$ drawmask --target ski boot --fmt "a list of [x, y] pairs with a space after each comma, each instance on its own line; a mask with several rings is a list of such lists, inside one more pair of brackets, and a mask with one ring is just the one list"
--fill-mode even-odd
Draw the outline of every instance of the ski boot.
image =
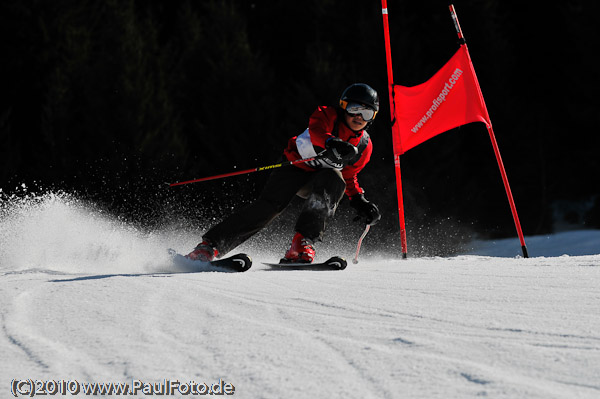
[[203, 241], [195, 247], [195, 249], [187, 255], [185, 257], [191, 260], [198, 261], [207, 262], [211, 262], [216, 258], [218, 254], [218, 250], [212, 247], [207, 241]]
[[291, 248], [286, 252], [285, 257], [281, 259], [280, 263], [312, 263], [314, 259], [315, 255], [315, 250], [313, 246], [313, 241], [305, 237], [301, 233], [296, 233], [292, 241]]

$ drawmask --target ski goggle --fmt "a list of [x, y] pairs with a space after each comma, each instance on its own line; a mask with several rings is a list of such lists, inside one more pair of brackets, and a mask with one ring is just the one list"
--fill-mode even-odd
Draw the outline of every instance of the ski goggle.
[[352, 117], [360, 115], [364, 121], [368, 122], [374, 119], [377, 112], [372, 109], [361, 104], [355, 103], [346, 103], [345, 101], [341, 101], [342, 108]]

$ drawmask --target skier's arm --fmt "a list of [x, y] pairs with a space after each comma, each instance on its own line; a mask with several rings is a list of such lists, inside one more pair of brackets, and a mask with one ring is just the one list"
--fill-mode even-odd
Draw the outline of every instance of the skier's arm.
[[359, 173], [366, 165], [370, 160], [372, 152], [372, 144], [370, 140], [367, 146], [361, 155], [360, 159], [352, 165], [345, 166], [342, 171], [342, 175], [346, 183], [346, 195], [351, 198], [356, 195], [364, 193], [364, 190], [361, 188], [357, 177]]
[[369, 225], [374, 225], [380, 220], [381, 215], [377, 206], [365, 198], [364, 191], [360, 186], [358, 182], [357, 175], [369, 161], [372, 151], [372, 145], [370, 141], [358, 162], [353, 165], [349, 165], [342, 170], [342, 174], [346, 182], [346, 193], [350, 200], [350, 205], [357, 210], [358, 218]]
[[312, 144], [316, 147], [326, 148], [326, 141], [334, 137], [333, 134], [337, 114], [334, 108], [323, 106], [319, 106], [311, 116], [309, 120], [309, 131]]

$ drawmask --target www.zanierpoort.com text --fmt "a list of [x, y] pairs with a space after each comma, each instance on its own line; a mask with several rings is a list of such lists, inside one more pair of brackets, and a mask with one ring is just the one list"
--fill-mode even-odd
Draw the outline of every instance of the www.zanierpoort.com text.
[[75, 380], [61, 380], [13, 379], [11, 383], [11, 392], [14, 397], [28, 396], [27, 397], [55, 395], [86, 396], [148, 396], [196, 396], [219, 395], [232, 395], [236, 392], [233, 384], [220, 380], [211, 384], [203, 382], [198, 383], [194, 381], [183, 382], [169, 378], [158, 382], [144, 382], [140, 380], [133, 380], [129, 383], [105, 382], [79, 382]]
[[434, 99], [430, 108], [411, 130], [413, 133], [417, 133], [423, 126], [434, 114], [440, 105], [445, 101], [447, 96], [460, 78], [463, 73], [462, 69], [456, 68], [448, 81], [445, 85], [443, 89], [435, 99]]

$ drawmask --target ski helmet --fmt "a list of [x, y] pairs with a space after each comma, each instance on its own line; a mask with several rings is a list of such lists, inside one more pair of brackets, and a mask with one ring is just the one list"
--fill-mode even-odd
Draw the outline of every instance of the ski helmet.
[[367, 84], [361, 83], [356, 83], [347, 87], [342, 94], [339, 101], [340, 107], [345, 110], [350, 103], [358, 103], [372, 109], [375, 113], [372, 119], [374, 119], [379, 109], [379, 98], [377, 92]]

